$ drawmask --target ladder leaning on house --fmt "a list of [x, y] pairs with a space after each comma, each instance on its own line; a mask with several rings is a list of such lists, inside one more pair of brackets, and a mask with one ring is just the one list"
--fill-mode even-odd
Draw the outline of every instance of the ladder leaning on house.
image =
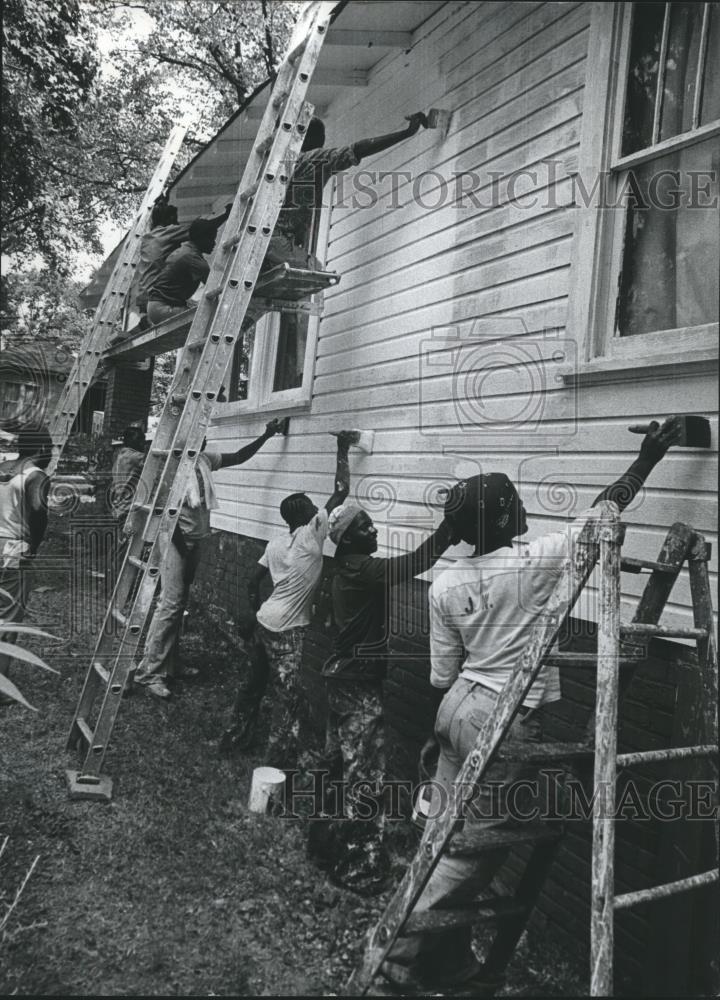
[[[291, 40], [289, 51], [280, 67], [225, 228], [225, 235], [212, 256], [210, 275], [195, 313], [135, 494], [128, 520], [133, 532], [91, 660], [69, 735], [68, 746], [82, 752], [81, 768], [66, 772], [72, 798], [110, 799], [113, 781], [100, 772], [117, 713], [177, 522], [188, 483], [194, 475], [209, 419], [247, 314], [275, 306], [272, 300], [252, 301], [257, 283], [268, 287], [267, 275], [258, 282], [259, 272], [282, 205], [290, 177], [287, 164], [299, 152], [313, 109], [304, 99], [336, 3], [315, 1], [305, 5]], [[326, 272], [289, 271], [281, 267], [281, 281], [294, 280], [298, 299], [337, 282], [337, 274]], [[150, 343], [140, 349], [151, 355], [153, 349]]]
[[[543, 620], [534, 627], [518, 668], [499, 696], [496, 705], [457, 776], [445, 813], [427, 824], [418, 851], [384, 913], [369, 936], [366, 951], [346, 988], [346, 995], [365, 995], [398, 935], [437, 931], [484, 921], [498, 928], [483, 966], [488, 982], [499, 985], [549, 872], [561, 835], [542, 823], [485, 832], [475, 843], [453, 850], [452, 836], [461, 825], [463, 811], [493, 760], [519, 759], [510, 752], [503, 754], [501, 743], [543, 663], [567, 666], [598, 664], [594, 743], [543, 744], [521, 758], [525, 764], [594, 758], [594, 794], [591, 907], [591, 996], [612, 996], [614, 911], [718, 882], [718, 870], [711, 870], [664, 885], [616, 896], [614, 892], [614, 821], [617, 768], [689, 758], [714, 758], [717, 754], [717, 657], [708, 569], [710, 549], [704, 538], [682, 523], [672, 526], [656, 562], [621, 558], [622, 527], [614, 504], [599, 504], [600, 517], [582, 528], [567, 566], [548, 602]], [[638, 663], [647, 657], [647, 644], [654, 636], [695, 640], [703, 694], [703, 741], [699, 745], [617, 755], [618, 702]], [[481, 901], [474, 908], [413, 911], [442, 854], [476, 854], [530, 843], [534, 847], [513, 896]], [[598, 640], [597, 653], [550, 653], [552, 647], [597, 561], [600, 569]], [[658, 624], [672, 587], [686, 559], [689, 567], [695, 627], [675, 628]], [[620, 569], [630, 572], [651, 572], [631, 624], [620, 624]], [[621, 648], [621, 638], [634, 648]]]
[[133, 280], [139, 257], [141, 239], [147, 229], [153, 204], [164, 188], [187, 131], [187, 123], [182, 123], [173, 128], [161, 155], [134, 221], [123, 242], [118, 258], [96, 309], [91, 327], [83, 341], [74, 364], [57, 402], [56, 409], [49, 421], [49, 430], [53, 443], [53, 455], [48, 471], [49, 475], [54, 471], [70, 434], [74, 421], [98, 367], [111, 332], [120, 317], [123, 303]]

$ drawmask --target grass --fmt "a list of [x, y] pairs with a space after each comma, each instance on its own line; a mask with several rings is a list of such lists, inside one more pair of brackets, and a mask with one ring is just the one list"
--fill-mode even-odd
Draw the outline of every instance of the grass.
[[[68, 727], [78, 697], [101, 608], [94, 605], [87, 617], [88, 630], [58, 645], [39, 639], [27, 644], [62, 672], [59, 677], [28, 669], [18, 677], [38, 713], [16, 707], [0, 709], [0, 842], [9, 837], [0, 865], [0, 917], [5, 911], [37, 854], [40, 859], [0, 940], [0, 992], [6, 995], [325, 995], [338, 993], [360, 956], [364, 934], [378, 917], [382, 900], [366, 900], [331, 888], [305, 857], [301, 824], [249, 814], [246, 808], [251, 768], [262, 762], [258, 757], [219, 758], [216, 746], [233, 698], [240, 657], [211, 632], [191, 631], [183, 641], [184, 660], [203, 671], [200, 679], [167, 704], [140, 693], [124, 700], [104, 769], [116, 780], [111, 804], [69, 801], [65, 787], [65, 769], [77, 764], [64, 748]], [[572, 995], [579, 991], [572, 969], [541, 942], [534, 949], [525, 944], [514, 961], [506, 993]], [[64, 577], [48, 575], [43, 591], [32, 594], [30, 619], [47, 625], [68, 620]]]

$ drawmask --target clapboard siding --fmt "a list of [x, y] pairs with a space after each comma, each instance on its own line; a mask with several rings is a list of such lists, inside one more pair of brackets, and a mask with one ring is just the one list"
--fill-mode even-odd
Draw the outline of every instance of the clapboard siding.
[[[327, 294], [318, 344], [311, 406], [292, 415], [289, 437], [271, 441], [245, 467], [216, 474], [219, 507], [213, 522], [221, 530], [264, 540], [281, 525], [277, 506], [286, 493], [304, 488], [320, 503], [333, 488], [334, 442], [327, 432], [346, 425], [376, 429], [374, 455], [351, 454], [353, 489], [368, 505], [380, 526], [380, 552], [411, 546], [433, 522], [426, 505], [444, 483], [477, 470], [502, 470], [517, 481], [531, 518], [531, 538], [579, 512], [634, 459], [640, 439], [626, 432], [628, 424], [680, 412], [714, 413], [716, 384], [711, 374], [657, 377], [639, 371], [637, 380], [575, 385], [562, 380], [561, 371], [574, 370], [584, 346], [564, 337], [576, 225], [571, 174], [580, 144], [591, 4], [447, 3], [416, 31], [410, 52], [389, 52], [371, 71], [367, 87], [341, 88], [326, 117], [329, 141], [335, 145], [394, 130], [412, 110], [433, 106], [453, 111], [447, 137], [427, 131], [363, 163], [360, 170], [398, 172], [393, 181], [377, 181], [374, 198], [354, 201], [348, 174], [330, 216], [327, 265], [343, 275], [340, 284]], [[653, 559], [674, 520], [688, 520], [716, 543], [713, 495], [717, 469], [709, 452], [671, 452], [626, 514], [626, 552]], [[231, 405], [224, 416], [219, 407], [211, 438], [234, 448], [258, 434], [266, 418], [239, 422]], [[680, 575], [669, 610], [687, 624], [690, 595], [686, 572]], [[461, 387], [482, 369], [482, 411], [464, 399]], [[630, 614], [644, 580], [623, 578], [623, 609]], [[473, 173], [472, 197], [458, 205], [459, 172]], [[512, 198], [529, 189], [522, 170], [535, 170], [532, 198]], [[592, 618], [595, 594], [591, 588], [581, 608]], [[710, 570], [717, 579], [717, 557], [714, 551]], [[527, 406], [540, 400], [529, 423]], [[485, 454], [490, 434], [494, 451]]]

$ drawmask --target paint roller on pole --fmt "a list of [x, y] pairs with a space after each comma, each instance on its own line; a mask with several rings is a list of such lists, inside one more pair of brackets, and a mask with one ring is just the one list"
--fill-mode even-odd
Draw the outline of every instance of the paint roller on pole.
[[[675, 418], [680, 422], [681, 430], [680, 439], [675, 443], [675, 447], [711, 448], [711, 430], [709, 420], [703, 416], [691, 415], [680, 415]], [[660, 426], [656, 420], [651, 423], [631, 425], [628, 429], [632, 433], [645, 435]]]

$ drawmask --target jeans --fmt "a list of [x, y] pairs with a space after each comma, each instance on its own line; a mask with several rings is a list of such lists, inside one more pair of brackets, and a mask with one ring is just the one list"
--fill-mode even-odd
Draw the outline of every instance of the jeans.
[[164, 680], [177, 674], [177, 655], [184, 612], [188, 601], [190, 588], [202, 555], [204, 540], [191, 541], [185, 538], [186, 554], [182, 555], [174, 544], [170, 544], [165, 567], [161, 581], [161, 594], [147, 635], [144, 658], [139, 665], [135, 680], [141, 684], [150, 684], [157, 678]]
[[147, 313], [148, 319], [153, 327], [158, 325], [164, 321], [182, 313], [187, 312], [189, 307], [187, 305], [179, 306], [174, 306], [158, 300], [151, 300], [148, 302]]
[[[438, 816], [447, 806], [452, 786], [480, 731], [496, 705], [498, 695], [476, 682], [459, 678], [443, 699], [436, 718], [435, 733], [440, 749], [430, 816]], [[438, 907], [446, 908], [467, 903], [488, 886], [510, 852], [506, 849], [499, 849], [474, 857], [442, 855], [416, 906], [416, 912]], [[513, 806], [521, 807], [520, 816], [527, 806], [516, 796], [506, 799], [504, 793], [513, 781], [537, 778], [537, 767], [519, 762], [499, 762], [488, 769], [468, 812], [463, 831], [464, 839], [481, 841], [483, 832], [509, 824]], [[452, 969], [472, 957], [470, 928], [429, 935], [417, 934], [399, 938], [389, 955], [391, 961], [398, 959], [404, 964], [413, 964], [421, 960], [425, 967], [437, 972], [444, 967]], [[518, 713], [505, 737], [503, 747], [535, 745], [542, 740], [541, 712], [532, 709], [523, 716]], [[536, 800], [532, 804], [541, 808], [541, 803]]]

